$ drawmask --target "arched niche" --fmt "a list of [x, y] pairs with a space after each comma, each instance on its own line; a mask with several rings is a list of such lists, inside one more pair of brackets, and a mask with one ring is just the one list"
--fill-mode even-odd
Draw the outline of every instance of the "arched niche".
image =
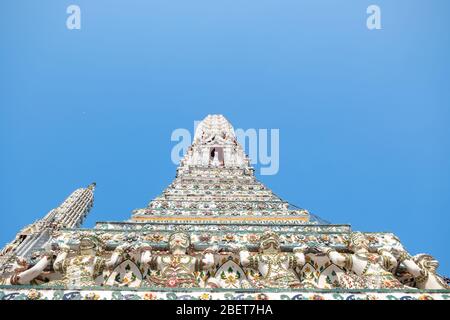
[[107, 280], [106, 285], [123, 287], [139, 287], [142, 281], [143, 276], [138, 266], [132, 261], [128, 259], [124, 261], [114, 268], [114, 269], [109, 276]]
[[243, 269], [237, 264], [233, 260], [228, 260], [219, 267], [216, 272], [213, 278], [214, 278], [221, 288], [244, 288], [249, 286], [249, 282]]

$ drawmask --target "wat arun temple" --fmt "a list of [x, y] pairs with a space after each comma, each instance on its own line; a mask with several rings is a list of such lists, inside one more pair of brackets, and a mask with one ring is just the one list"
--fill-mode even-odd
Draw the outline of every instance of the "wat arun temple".
[[329, 223], [277, 196], [256, 178], [250, 160], [237, 140], [232, 126], [222, 115], [208, 115], [197, 127], [192, 145], [187, 150], [176, 171], [175, 179], [161, 194], [149, 202], [147, 206], [133, 211], [129, 220], [116, 222], [97, 222], [93, 229], [82, 228], [82, 223], [94, 204], [95, 183], [76, 190], [58, 207], [52, 210], [41, 219], [22, 229], [13, 240], [0, 251], [0, 300], [194, 300], [201, 299], [224, 300], [319, 300], [397, 299], [410, 300], [450, 299], [448, 279], [438, 273], [438, 261], [429, 254], [408, 252], [393, 232], [360, 232], [352, 230], [350, 225]]

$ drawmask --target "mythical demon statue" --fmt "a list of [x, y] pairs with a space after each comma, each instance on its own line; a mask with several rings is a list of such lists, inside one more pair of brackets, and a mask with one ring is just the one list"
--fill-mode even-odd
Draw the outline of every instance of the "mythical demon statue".
[[259, 253], [251, 255], [247, 249], [242, 248], [239, 253], [242, 266], [253, 268], [259, 271], [263, 278], [256, 280], [255, 286], [269, 288], [296, 288], [301, 287], [301, 283], [295, 271], [296, 268], [304, 265], [305, 261], [304, 248], [300, 247], [294, 249], [294, 253], [289, 253], [281, 252], [279, 238], [278, 234], [269, 231], [264, 233], [261, 239]]
[[52, 252], [45, 252], [43, 253], [36, 253], [33, 258], [39, 261], [35, 264], [29, 264], [25, 259], [17, 258], [13, 266], [13, 271], [12, 275], [8, 278], [4, 279], [0, 278], [0, 284], [22, 285], [26, 285], [34, 283], [36, 279], [44, 273], [44, 271], [49, 265], [52, 260]]
[[150, 282], [158, 286], [167, 287], [200, 287], [196, 277], [196, 272], [210, 268], [214, 263], [214, 256], [213, 254], [214, 248], [207, 249], [203, 254], [203, 258], [199, 258], [188, 254], [188, 250], [190, 247], [190, 237], [187, 233], [178, 232], [171, 235], [169, 239], [169, 254], [155, 255], [151, 255], [149, 251], [145, 255], [142, 262], [148, 264], [150, 268], [157, 271], [149, 277]]
[[120, 252], [121, 248], [117, 249], [117, 252], [113, 253], [110, 260], [107, 260], [101, 256], [104, 249], [103, 243], [96, 237], [91, 235], [85, 235], [80, 238], [79, 245], [76, 251], [72, 251], [69, 245], [64, 244], [60, 246], [60, 251], [53, 265], [55, 271], [62, 273], [62, 279], [49, 282], [50, 285], [58, 285], [66, 287], [77, 287], [92, 286], [96, 285], [95, 279], [100, 275], [101, 275], [106, 268], [110, 268], [117, 263], [120, 256]]
[[369, 252], [369, 241], [361, 232], [355, 232], [350, 235], [348, 242], [348, 248], [352, 253], [340, 253], [331, 248], [323, 247], [319, 247], [319, 251], [321, 251], [327, 255], [331, 262], [357, 275], [356, 279], [361, 283], [358, 284], [368, 288], [404, 288], [403, 284], [390, 272], [387, 270], [392, 270], [398, 263], [394, 256], [387, 249], [383, 248], [378, 249], [376, 254]]

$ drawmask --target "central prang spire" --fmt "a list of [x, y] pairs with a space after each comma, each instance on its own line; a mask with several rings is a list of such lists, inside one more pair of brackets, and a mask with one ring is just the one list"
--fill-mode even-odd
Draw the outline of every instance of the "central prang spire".
[[252, 170], [249, 159], [246, 156], [242, 147], [237, 141], [232, 125], [227, 120], [223, 115], [208, 115], [197, 127], [195, 134], [193, 143], [188, 149], [180, 164], [180, 169], [186, 166], [213, 167], [238, 168]]
[[175, 180], [164, 190], [162, 194], [150, 202], [146, 208], [138, 209], [133, 212], [133, 221], [172, 221], [176, 220], [180, 223], [207, 221], [211, 223], [222, 221], [221, 223], [256, 223], [265, 224], [269, 221], [276, 223], [309, 223], [309, 213], [302, 209], [291, 209], [289, 203], [276, 196], [272, 191], [256, 179], [253, 168], [241, 145], [237, 141], [233, 127], [222, 115], [208, 115], [197, 127], [192, 145], [188, 149], [178, 168]]

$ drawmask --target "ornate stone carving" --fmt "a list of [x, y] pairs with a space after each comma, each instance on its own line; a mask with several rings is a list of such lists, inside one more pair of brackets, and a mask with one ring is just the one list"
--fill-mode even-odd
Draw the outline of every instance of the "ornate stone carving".
[[443, 277], [437, 275], [436, 271], [440, 263], [432, 256], [427, 254], [419, 254], [413, 257], [414, 260], [419, 266], [421, 270], [421, 274], [415, 278], [416, 282], [418, 288], [423, 289], [450, 289], [449, 285], [444, 281]]
[[52, 281], [48, 284], [69, 287], [77, 287], [92, 286], [96, 285], [95, 280], [97, 276], [101, 275], [104, 269], [117, 262], [117, 256], [113, 255], [113, 261], [108, 261], [100, 255], [103, 249], [103, 245], [97, 237], [90, 235], [85, 235], [80, 238], [78, 248], [72, 251], [69, 245], [60, 245], [60, 251], [53, 265], [55, 271], [62, 273], [62, 279]]
[[9, 278], [4, 278], [2, 283], [0, 280], [0, 284], [23, 285], [28, 285], [34, 283], [36, 278], [40, 277], [44, 272], [44, 271], [49, 265], [52, 260], [52, 253], [43, 253], [38, 255], [33, 256], [34, 260], [38, 260], [35, 264], [31, 265], [25, 259], [17, 258], [11, 267], [12, 273]]
[[301, 283], [295, 271], [296, 268], [301, 266], [305, 263], [304, 248], [295, 248], [293, 253], [289, 253], [281, 252], [280, 248], [279, 235], [268, 230], [261, 238], [259, 253], [252, 255], [247, 249], [243, 248], [239, 252], [241, 264], [245, 267], [253, 268], [259, 271], [261, 278], [253, 280], [255, 286], [263, 288], [297, 288], [301, 287]]
[[214, 263], [213, 249], [206, 250], [201, 257], [199, 257], [188, 254], [188, 250], [190, 247], [190, 235], [181, 232], [171, 234], [169, 241], [169, 254], [151, 255], [149, 250], [143, 262], [148, 264], [150, 268], [155, 271], [149, 277], [149, 281], [157, 286], [168, 287], [199, 287], [200, 285], [196, 277], [196, 272], [210, 268]]
[[352, 283], [351, 287], [355, 285], [365, 288], [387, 288], [391, 289], [404, 287], [400, 282], [389, 270], [398, 263], [395, 257], [389, 251], [382, 249], [377, 250], [377, 254], [369, 252], [369, 242], [365, 236], [359, 232], [355, 232], [350, 235], [348, 242], [348, 249], [353, 253], [340, 253], [336, 250], [321, 246], [320, 251], [326, 253], [330, 260], [335, 264], [346, 269], [354, 274], [358, 276], [357, 281], [352, 282], [353, 274], [346, 277], [346, 282]]

